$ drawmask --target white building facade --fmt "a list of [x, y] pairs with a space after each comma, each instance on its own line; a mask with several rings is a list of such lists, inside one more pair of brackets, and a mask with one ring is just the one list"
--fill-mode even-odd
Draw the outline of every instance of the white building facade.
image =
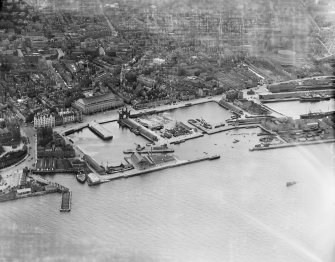
[[35, 128], [46, 127], [54, 127], [55, 125], [55, 116], [51, 114], [39, 114], [34, 116], [34, 126]]

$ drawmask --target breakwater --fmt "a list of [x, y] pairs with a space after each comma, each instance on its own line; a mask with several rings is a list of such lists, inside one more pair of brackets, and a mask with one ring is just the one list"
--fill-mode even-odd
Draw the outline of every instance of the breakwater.
[[150, 173], [163, 170], [165, 169], [177, 167], [205, 161], [217, 159], [221, 157], [218, 155], [214, 155], [212, 156], [205, 156], [196, 158], [192, 160], [176, 160], [176, 162], [170, 163], [169, 163], [151, 168], [146, 169], [142, 170], [132, 170], [132, 171], [120, 174], [121, 173], [111, 175], [107, 177], [108, 176], [104, 176], [104, 178], [100, 180], [99, 184], [104, 183], [123, 178], [128, 178], [136, 176], [138, 176]]
[[327, 143], [331, 143], [335, 142], [335, 139], [328, 139], [326, 140], [319, 140], [304, 142], [290, 143], [286, 143], [274, 145], [270, 145], [266, 147], [255, 147], [248, 150], [252, 151], [258, 151], [274, 149], [284, 148], [302, 146], [309, 145], [322, 144]]

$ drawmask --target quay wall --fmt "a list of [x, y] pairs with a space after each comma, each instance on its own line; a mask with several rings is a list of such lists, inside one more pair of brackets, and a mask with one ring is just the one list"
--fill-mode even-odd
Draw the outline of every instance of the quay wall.
[[210, 157], [202, 157], [192, 160], [186, 160], [171, 164], [169, 164], [162, 166], [145, 170], [142, 170], [132, 174], [125, 174], [124, 177], [127, 178], [129, 177], [141, 175], [149, 173], [166, 169], [170, 168], [177, 167], [189, 164], [205, 161], [210, 159]]

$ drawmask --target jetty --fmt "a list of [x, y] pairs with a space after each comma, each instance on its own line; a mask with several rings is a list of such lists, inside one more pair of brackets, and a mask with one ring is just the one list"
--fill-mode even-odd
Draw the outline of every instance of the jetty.
[[109, 140], [113, 138], [113, 136], [111, 132], [98, 123], [94, 121], [93, 121], [88, 124], [89, 129], [97, 135], [102, 139], [105, 140]]
[[61, 203], [60, 212], [69, 212], [71, 209], [71, 201], [72, 195], [71, 191], [70, 191], [66, 190], [68, 191], [63, 191], [62, 194], [62, 199]]

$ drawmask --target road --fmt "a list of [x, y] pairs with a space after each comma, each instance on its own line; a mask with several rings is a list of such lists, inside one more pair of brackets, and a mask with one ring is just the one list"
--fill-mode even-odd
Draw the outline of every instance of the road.
[[36, 132], [31, 124], [26, 127], [27, 126], [21, 126], [21, 131], [22, 135], [28, 137], [26, 138], [30, 141], [28, 145], [28, 153], [27, 157], [23, 161], [18, 164], [12, 166], [1, 170], [1, 173], [7, 174], [8, 173], [12, 173], [13, 171], [22, 169], [26, 167], [30, 168], [34, 167], [34, 165], [36, 162], [36, 155], [37, 151], [36, 149], [37, 145], [36, 136], [35, 137]]

